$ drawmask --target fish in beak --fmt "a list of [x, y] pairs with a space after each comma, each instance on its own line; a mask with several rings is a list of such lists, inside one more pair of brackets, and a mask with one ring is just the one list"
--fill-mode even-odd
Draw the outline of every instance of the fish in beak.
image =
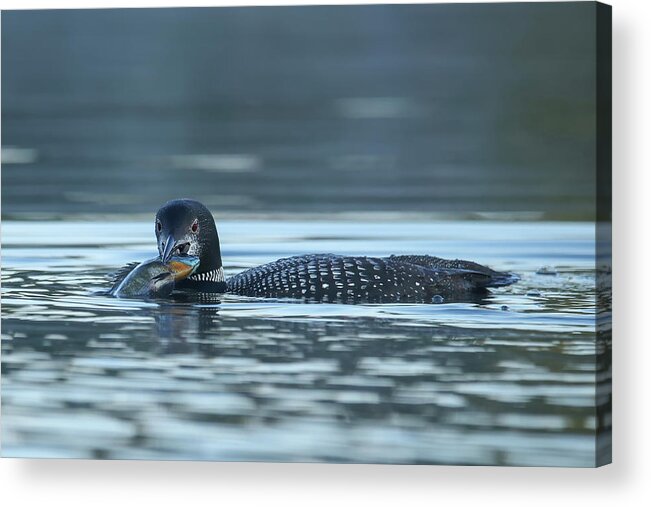
[[181, 255], [177, 255], [170, 258], [170, 259], [166, 264], [173, 276], [175, 281], [180, 281], [192, 275], [198, 267], [200, 262], [199, 258], [194, 256]]
[[158, 258], [150, 259], [141, 263], [114, 282], [114, 286], [110, 289], [109, 294], [122, 298], [155, 298], [168, 297], [174, 289], [176, 282], [184, 279], [193, 274], [198, 267], [200, 262], [198, 257], [185, 255], [172, 256], [168, 263], [164, 263]]

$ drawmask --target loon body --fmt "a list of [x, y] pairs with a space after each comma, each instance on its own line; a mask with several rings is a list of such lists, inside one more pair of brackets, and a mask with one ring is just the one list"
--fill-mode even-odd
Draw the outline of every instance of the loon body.
[[473, 262], [460, 260], [448, 260], [426, 255], [405, 255], [382, 257], [345, 256], [330, 254], [317, 254], [289, 257], [246, 270], [226, 280], [224, 276], [218, 235], [212, 214], [204, 205], [194, 200], [182, 199], [168, 202], [157, 211], [155, 229], [161, 262], [167, 263], [175, 256], [191, 255], [200, 258], [199, 266], [192, 275], [176, 284], [176, 288], [217, 293], [230, 293], [243, 296], [277, 298], [298, 298], [317, 301], [368, 302], [431, 302], [433, 297], [460, 299], [486, 293], [488, 288], [510, 285], [519, 279], [515, 274], [497, 271]]
[[324, 301], [348, 301], [389, 302], [412, 301], [431, 302], [434, 297], [457, 298], [465, 294], [484, 292], [489, 287], [497, 287], [512, 284], [517, 278], [510, 274], [497, 272], [475, 263], [456, 260], [452, 261], [430, 256], [353, 257], [330, 254], [316, 254], [286, 258], [247, 270], [226, 280], [227, 292], [246, 296], [282, 298], [303, 298]]

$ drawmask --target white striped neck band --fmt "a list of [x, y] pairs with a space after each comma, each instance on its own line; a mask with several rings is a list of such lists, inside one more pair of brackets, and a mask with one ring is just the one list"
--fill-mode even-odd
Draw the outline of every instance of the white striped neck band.
[[190, 280], [200, 281], [223, 282], [224, 280], [224, 272], [222, 267], [205, 273], [196, 274], [189, 277]]

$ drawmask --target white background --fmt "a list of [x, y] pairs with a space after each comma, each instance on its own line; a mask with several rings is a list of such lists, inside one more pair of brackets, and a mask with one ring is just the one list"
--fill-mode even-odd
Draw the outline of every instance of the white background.
[[[614, 464], [598, 470], [471, 467], [264, 464], [0, 459], [0, 502], [6, 506], [41, 504], [73, 506], [136, 505], [174, 506], [225, 505], [366, 505], [513, 506], [631, 506], [651, 505], [651, 430], [651, 385], [647, 371], [651, 358], [651, 334], [644, 322], [649, 313], [651, 280], [649, 240], [651, 151], [650, 109], [651, 85], [651, 2], [647, 0], [611, 0], [613, 10], [614, 160], [614, 231], [613, 235], [615, 324], [614, 357]], [[22, 0], [0, 0], [1, 9], [26, 8], [219, 5], [224, 4], [253, 5], [301, 3], [296, 1], [184, 2], [180, 1]], [[318, 3], [347, 3], [324, 0]]]

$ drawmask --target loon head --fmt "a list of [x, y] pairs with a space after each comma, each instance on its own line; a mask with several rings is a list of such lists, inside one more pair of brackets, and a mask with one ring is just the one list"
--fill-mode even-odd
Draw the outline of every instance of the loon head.
[[162, 261], [166, 263], [175, 255], [187, 255], [199, 257], [200, 262], [196, 274], [206, 273], [222, 267], [219, 239], [213, 216], [207, 208], [198, 201], [187, 199], [176, 199], [168, 202], [161, 207], [156, 214], [155, 229], [159, 253]]

